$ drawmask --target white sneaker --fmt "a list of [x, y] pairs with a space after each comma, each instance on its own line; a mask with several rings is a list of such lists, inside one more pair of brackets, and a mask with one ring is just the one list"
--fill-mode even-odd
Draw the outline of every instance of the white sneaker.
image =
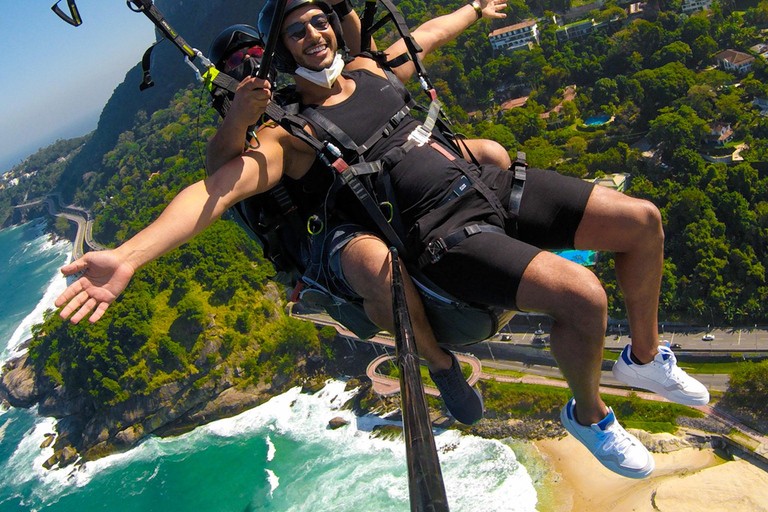
[[614, 377], [628, 385], [652, 391], [673, 402], [688, 406], [705, 405], [709, 402], [710, 396], [705, 386], [677, 366], [676, 358], [672, 350], [665, 346], [659, 346], [659, 351], [651, 362], [642, 365], [634, 363], [630, 357], [631, 345], [626, 345], [612, 369]]
[[561, 421], [566, 430], [582, 443], [605, 467], [618, 474], [626, 477], [640, 479], [650, 475], [654, 469], [655, 465], [653, 458], [646, 448], [620, 425], [611, 409], [606, 417], [598, 423], [586, 427], [577, 422], [575, 412], [575, 399], [572, 398], [561, 411]]

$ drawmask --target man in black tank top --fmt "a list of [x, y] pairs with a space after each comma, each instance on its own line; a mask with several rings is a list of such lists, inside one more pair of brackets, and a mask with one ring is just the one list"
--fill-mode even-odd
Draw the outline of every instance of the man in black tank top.
[[[676, 366], [673, 354], [658, 347], [657, 313], [663, 258], [663, 232], [660, 211], [650, 203], [547, 171], [529, 171], [520, 195], [509, 173], [494, 168], [466, 168], [460, 159], [429, 139], [407, 153], [390, 169], [394, 190], [403, 207], [409, 248], [425, 249], [465, 231], [448, 250], [428, 252], [423, 272], [462, 300], [546, 313], [552, 317], [551, 348], [574, 395], [560, 414], [565, 427], [609, 469], [630, 478], [648, 477], [655, 464], [647, 450], [621, 427], [598, 393], [607, 315], [606, 294], [590, 270], [541, 249], [553, 246], [616, 252], [616, 272], [627, 306], [633, 341], [625, 350], [620, 378], [663, 382], [665, 386], [644, 385], [680, 403], [706, 403], [709, 394]], [[57, 301], [65, 318], [79, 309], [72, 320], [78, 321], [96, 307], [91, 320], [95, 322], [138, 267], [188, 240], [239, 200], [268, 190], [283, 177], [301, 181], [311, 169], [316, 157], [313, 149], [278, 126], [268, 124], [259, 130], [259, 147], [229, 161], [212, 176], [183, 190], [154, 223], [116, 250], [88, 254], [63, 270], [66, 274], [86, 269], [86, 276], [69, 287]], [[322, 0], [290, 0], [276, 57], [283, 70], [293, 72], [303, 104], [341, 111], [348, 102], [356, 102], [357, 87], [371, 77], [386, 80], [384, 70], [370, 59], [356, 58], [342, 67], [352, 75], [337, 73], [338, 38]], [[387, 246], [377, 234], [352, 230], [341, 234], [347, 239], [336, 255], [337, 270], [344, 285], [363, 299], [366, 312], [377, 325], [390, 331], [393, 323], [389, 286], [389, 255]], [[425, 24], [412, 33], [426, 54], [455, 36], [482, 15], [497, 12], [496, 0], [482, 0]], [[419, 350], [437, 380], [459, 368], [453, 356], [438, 346], [414, 285], [408, 280], [406, 292]], [[459, 399], [450, 405], [469, 423], [479, 419], [476, 399], [459, 389]], [[404, 123], [373, 155], [385, 152], [412, 125]], [[371, 119], [379, 116], [378, 95], [360, 103]], [[392, 70], [404, 82], [414, 71], [411, 63]], [[390, 58], [402, 54], [405, 44], [400, 40], [385, 50]], [[267, 88], [269, 84], [253, 79], [250, 86]], [[461, 188], [461, 176], [470, 180], [472, 186]], [[262, 91], [265, 108], [270, 91]], [[514, 211], [516, 216], [507, 215], [499, 207]], [[490, 226], [495, 229], [468, 229], [474, 226]]]

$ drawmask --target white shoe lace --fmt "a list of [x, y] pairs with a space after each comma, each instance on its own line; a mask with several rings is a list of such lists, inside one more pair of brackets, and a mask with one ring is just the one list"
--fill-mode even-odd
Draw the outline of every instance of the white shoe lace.
[[605, 430], [597, 433], [598, 443], [596, 451], [600, 451], [604, 453], [617, 453], [622, 456], [634, 445], [633, 441], [627, 432], [619, 424], [613, 424]]
[[684, 385], [688, 376], [677, 364], [676, 358], [673, 353], [670, 352], [668, 358], [661, 363], [663, 370], [667, 380], [673, 382], [678, 385]]

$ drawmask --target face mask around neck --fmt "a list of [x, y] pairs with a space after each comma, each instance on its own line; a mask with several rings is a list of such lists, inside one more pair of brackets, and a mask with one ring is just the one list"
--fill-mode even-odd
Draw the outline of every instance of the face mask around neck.
[[328, 89], [332, 88], [334, 84], [344, 69], [344, 61], [340, 54], [337, 53], [331, 65], [323, 70], [317, 71], [313, 71], [300, 66], [296, 70], [295, 74], [315, 84]]

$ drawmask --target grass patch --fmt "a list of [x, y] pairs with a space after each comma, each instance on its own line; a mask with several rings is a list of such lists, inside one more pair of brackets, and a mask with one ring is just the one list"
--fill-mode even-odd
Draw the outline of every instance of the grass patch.
[[688, 373], [699, 374], [726, 374], [730, 375], [742, 365], [752, 363], [741, 361], [735, 362], [713, 363], [682, 362], [678, 361], [678, 365]]
[[746, 435], [734, 429], [733, 429], [728, 437], [740, 444], [744, 446], [748, 447], [753, 450], [760, 446], [760, 443]]
[[629, 420], [621, 419], [620, 421], [625, 428], [637, 429], [652, 433], [674, 433], [678, 428], [675, 423], [634, 420]]
[[515, 370], [503, 369], [493, 368], [485, 366], [483, 369], [484, 372], [490, 375], [495, 375], [511, 377], [516, 378], [521, 378], [527, 375], [523, 372]]

